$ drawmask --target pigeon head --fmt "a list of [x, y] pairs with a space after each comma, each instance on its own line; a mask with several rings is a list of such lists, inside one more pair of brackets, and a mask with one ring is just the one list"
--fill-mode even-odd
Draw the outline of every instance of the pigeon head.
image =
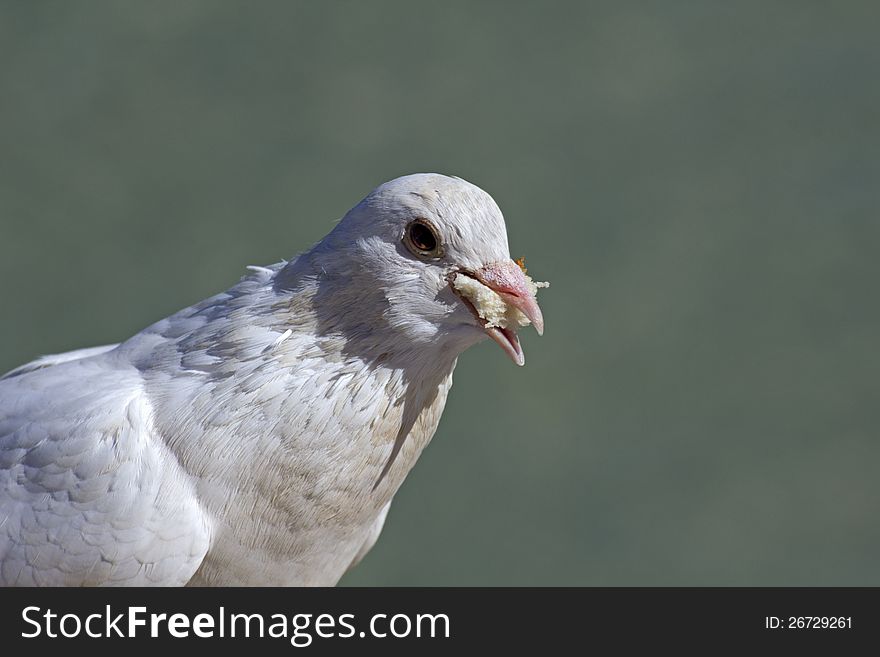
[[543, 329], [543, 319], [535, 298], [535, 286], [509, 254], [505, 223], [501, 211], [490, 195], [464, 179], [436, 174], [415, 174], [397, 178], [378, 187], [345, 215], [330, 234], [307, 254], [316, 277], [325, 284], [327, 307], [337, 308], [334, 324], [366, 340], [374, 340], [380, 325], [389, 340], [396, 340], [401, 349], [439, 349], [454, 357], [478, 341], [491, 336], [518, 365], [524, 364], [524, 355], [513, 325], [487, 320], [474, 299], [458, 290], [455, 280], [474, 281], [497, 295], [498, 303], [519, 313], [520, 324], [533, 323], [540, 334]]

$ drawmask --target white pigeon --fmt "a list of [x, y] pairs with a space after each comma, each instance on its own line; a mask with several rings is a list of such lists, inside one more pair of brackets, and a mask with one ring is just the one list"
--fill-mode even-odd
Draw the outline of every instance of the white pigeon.
[[489, 335], [519, 365], [524, 359], [514, 327], [493, 324], [452, 283], [458, 274], [487, 286], [542, 333], [543, 319], [535, 298], [535, 285], [510, 258], [503, 215], [489, 194], [460, 178], [417, 173], [381, 185], [349, 212], [321, 242], [291, 261], [255, 268], [234, 287], [158, 322], [119, 344], [41, 358], [0, 377], [0, 583], [7, 585], [333, 585], [376, 543], [392, 498], [437, 428], [460, 353]]

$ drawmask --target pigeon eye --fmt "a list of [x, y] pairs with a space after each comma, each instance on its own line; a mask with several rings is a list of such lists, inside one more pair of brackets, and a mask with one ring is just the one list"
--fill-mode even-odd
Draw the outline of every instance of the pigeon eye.
[[421, 257], [434, 258], [438, 258], [443, 255], [443, 251], [440, 238], [438, 232], [431, 223], [424, 219], [416, 219], [407, 225], [403, 241], [407, 248], [415, 255]]

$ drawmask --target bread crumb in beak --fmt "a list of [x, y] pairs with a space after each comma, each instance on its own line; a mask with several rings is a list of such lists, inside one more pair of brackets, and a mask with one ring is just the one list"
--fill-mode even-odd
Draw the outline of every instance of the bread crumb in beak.
[[[472, 304], [479, 317], [486, 321], [485, 328], [508, 328], [528, 326], [531, 322], [528, 317], [518, 309], [508, 304], [496, 292], [473, 277], [457, 273], [452, 282], [455, 289]], [[536, 282], [526, 275], [525, 276], [528, 288], [533, 297], [537, 294], [538, 289], [549, 287], [549, 282]]]

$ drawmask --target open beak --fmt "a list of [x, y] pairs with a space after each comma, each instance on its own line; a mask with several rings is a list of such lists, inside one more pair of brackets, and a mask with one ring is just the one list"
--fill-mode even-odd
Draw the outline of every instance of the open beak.
[[[522, 312], [534, 326], [539, 335], [543, 335], [544, 325], [543, 316], [535, 297], [534, 284], [529, 281], [520, 267], [512, 259], [504, 262], [494, 263], [468, 274], [498, 294], [504, 302]], [[486, 332], [518, 366], [524, 365], [525, 356], [514, 328], [486, 327], [486, 321], [481, 319], [471, 303], [465, 299], [464, 300], [474, 314], [482, 323]]]

